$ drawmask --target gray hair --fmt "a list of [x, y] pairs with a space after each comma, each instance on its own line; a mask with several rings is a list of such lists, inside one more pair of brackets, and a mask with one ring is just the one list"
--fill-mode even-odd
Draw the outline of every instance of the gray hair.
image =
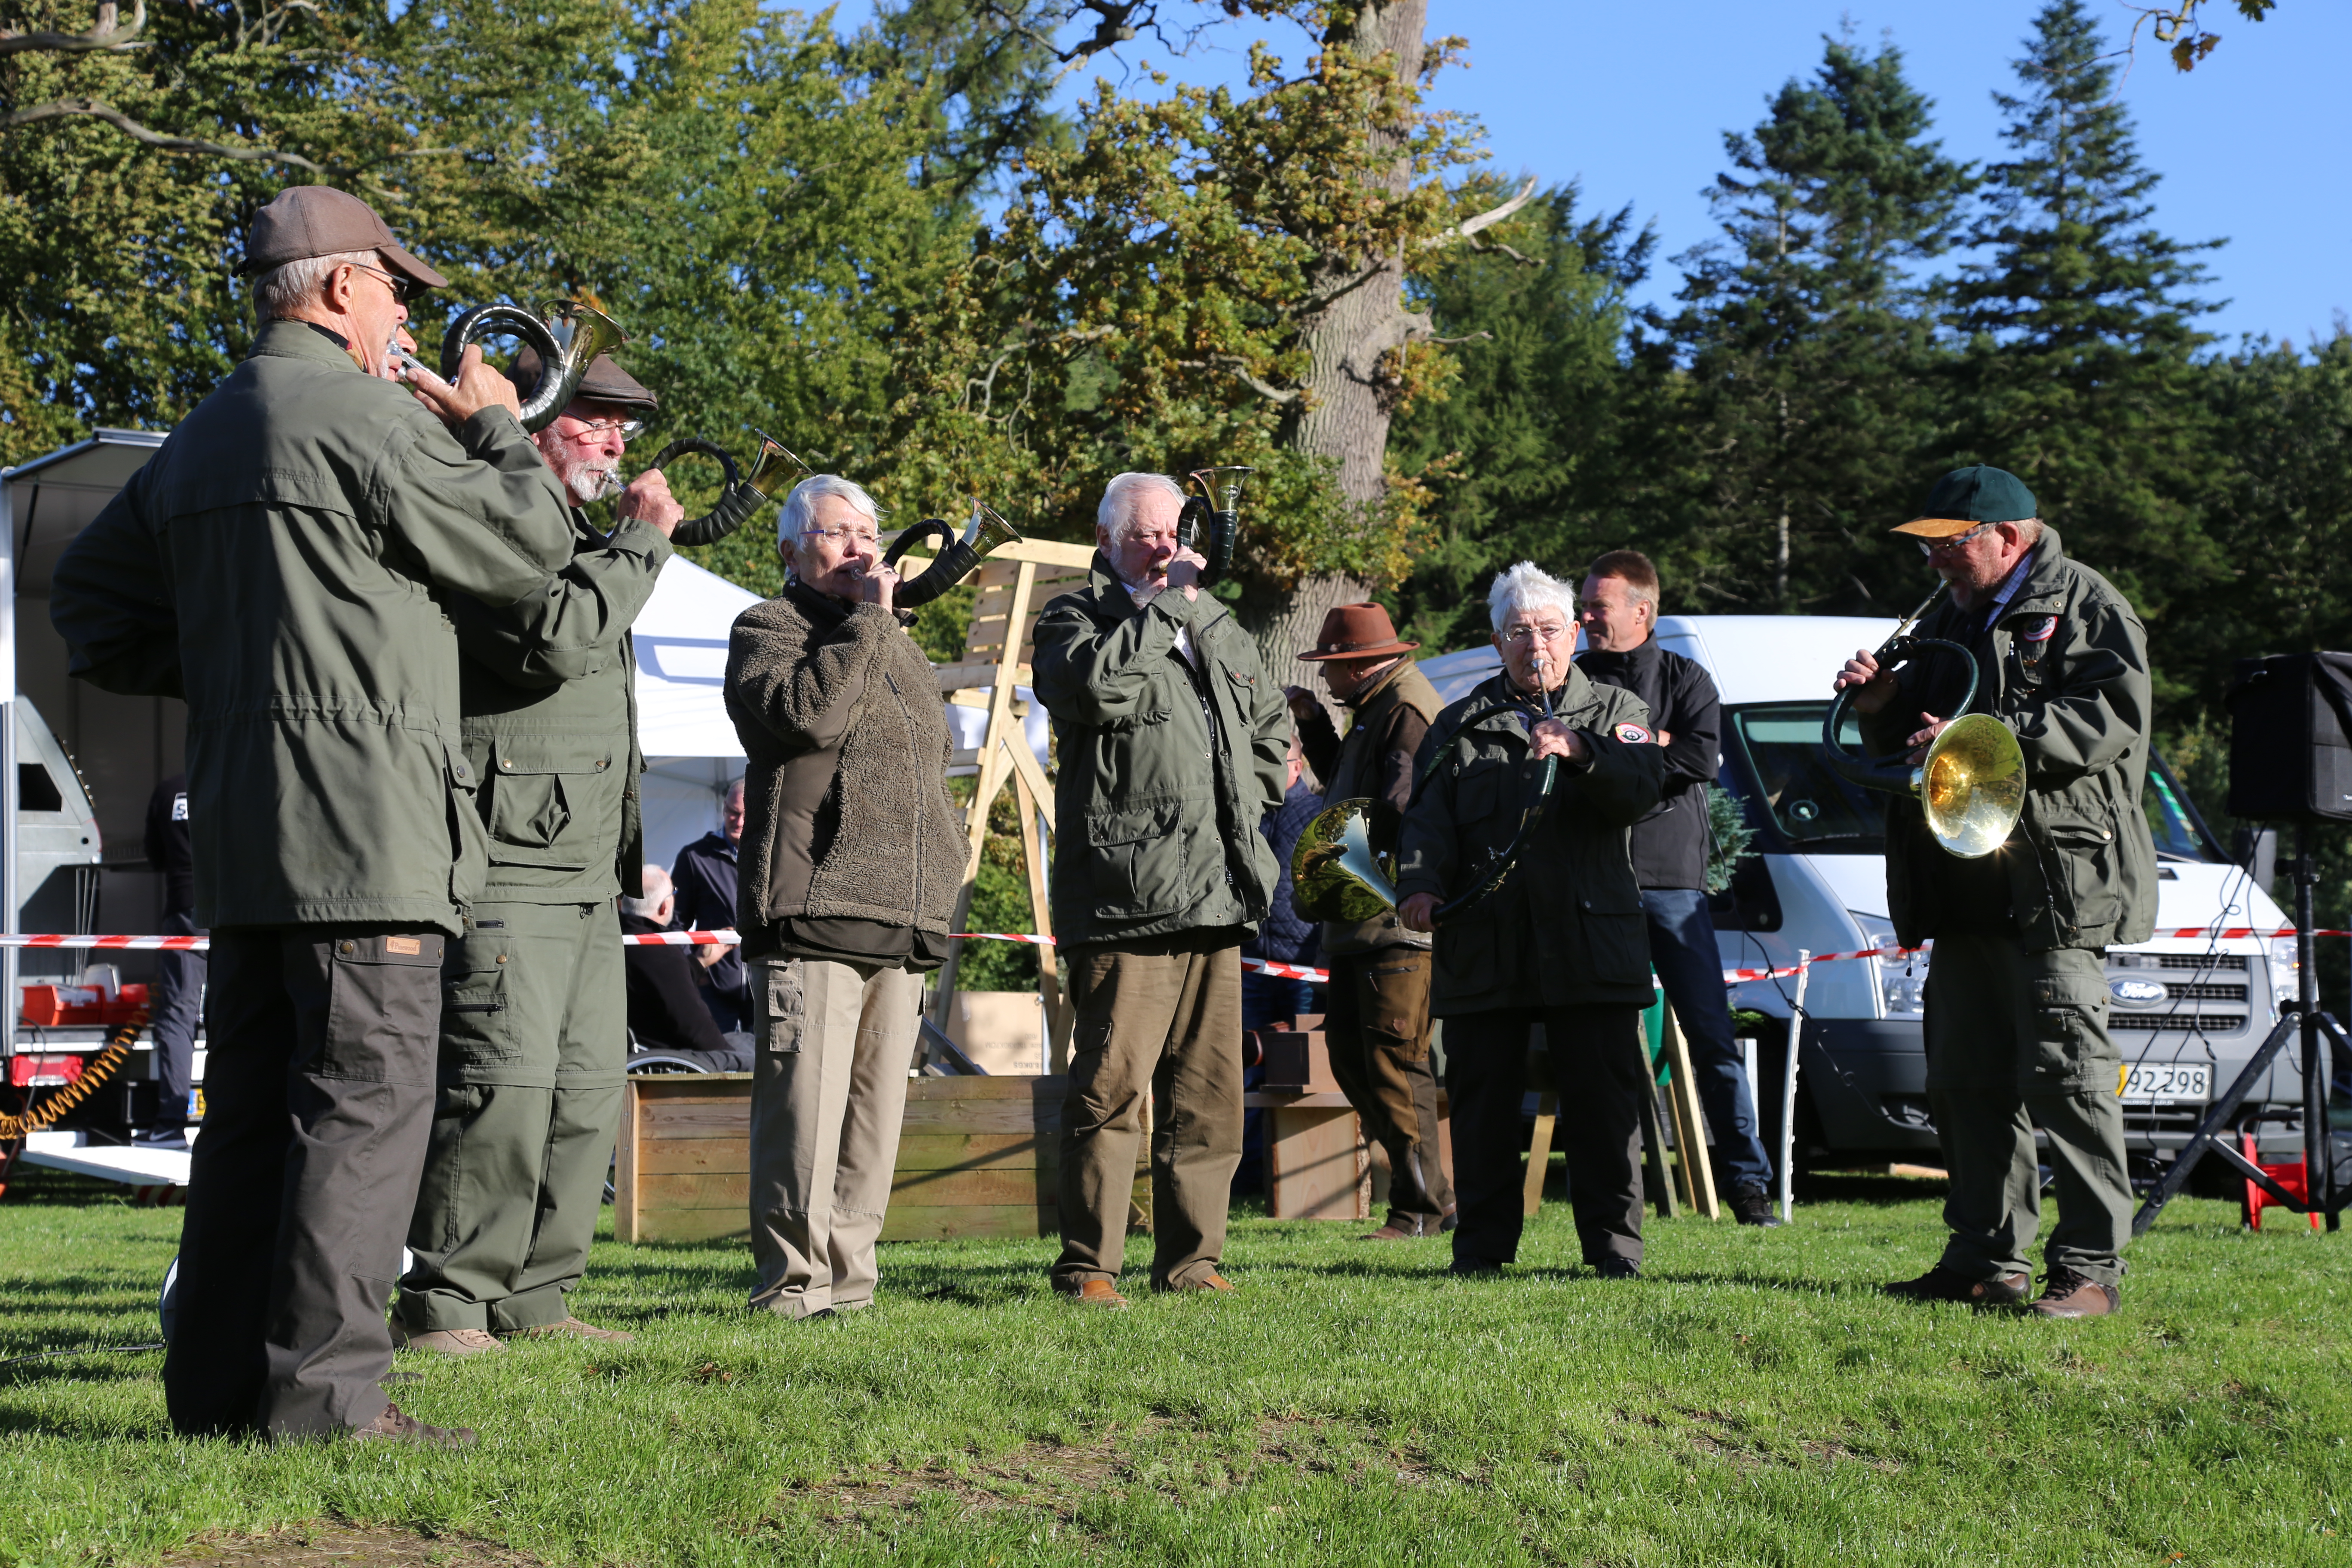
[[824, 497], [837, 497], [846, 501], [852, 509], [874, 523], [878, 532], [880, 526], [878, 510], [869, 494], [856, 482], [834, 474], [814, 474], [795, 484], [780, 509], [777, 533], [779, 549], [796, 552], [812, 524], [814, 502]]
[[1097, 524], [1116, 548], [1131, 534], [1143, 494], [1155, 492], [1172, 497], [1181, 504], [1185, 498], [1181, 488], [1171, 478], [1158, 473], [1129, 471], [1114, 476], [1107, 485], [1097, 509]]
[[1532, 610], [1545, 605], [1557, 606], [1572, 626], [1577, 617], [1574, 595], [1569, 586], [1536, 567], [1531, 562], [1523, 561], [1496, 575], [1488, 595], [1492, 628], [1499, 634], [1512, 610]]
[[335, 268], [343, 265], [381, 266], [377, 251], [364, 250], [300, 258], [284, 263], [261, 275], [253, 285], [257, 321], [263, 322], [290, 318], [314, 300], [325, 278]]
[[647, 863], [642, 867], [640, 885], [644, 895], [640, 897], [621, 896], [620, 905], [624, 912], [637, 918], [652, 919], [663, 900], [672, 893], [673, 888], [668, 873], [657, 864]]

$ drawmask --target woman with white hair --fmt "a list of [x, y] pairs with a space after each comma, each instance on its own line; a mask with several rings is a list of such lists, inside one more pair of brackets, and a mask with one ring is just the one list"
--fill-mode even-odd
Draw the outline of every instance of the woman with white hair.
[[[1531, 1028], [1542, 1025], [1559, 1106], [1575, 1220], [1584, 1260], [1605, 1278], [1636, 1278], [1642, 1255], [1638, 1104], [1649, 1080], [1638, 1019], [1652, 997], [1644, 914], [1629, 853], [1629, 828], [1661, 798], [1664, 752], [1652, 742], [1647, 709], [1629, 690], [1593, 684], [1570, 662], [1577, 634], [1576, 605], [1568, 586], [1524, 561], [1497, 576], [1489, 597], [1494, 638], [1505, 668], [1439, 714], [1420, 752], [1423, 776], [1399, 833], [1399, 918], [1412, 929], [1435, 931], [1431, 1014], [1444, 1019], [1457, 1205], [1453, 1268], [1459, 1273], [1492, 1272], [1515, 1260], [1522, 1224], [1520, 1110]], [[1556, 787], [1507, 871], [1486, 896], [1438, 923], [1440, 904], [1473, 892], [1520, 839], [1545, 759], [1558, 758]]]
[[966, 856], [963, 831], [943, 782], [953, 743], [929, 664], [906, 631], [913, 614], [894, 608], [898, 576], [881, 563], [877, 507], [861, 486], [835, 475], [814, 475], [795, 487], [780, 509], [778, 547], [790, 575], [783, 593], [742, 613], [732, 628], [723, 695], [747, 757], [738, 913], [757, 1026], [750, 1148], [751, 1239], [760, 1279], [750, 1304], [793, 1319], [868, 1307], [877, 1280], [874, 1251], [887, 1205], [919, 1021], [919, 973], [940, 963]]

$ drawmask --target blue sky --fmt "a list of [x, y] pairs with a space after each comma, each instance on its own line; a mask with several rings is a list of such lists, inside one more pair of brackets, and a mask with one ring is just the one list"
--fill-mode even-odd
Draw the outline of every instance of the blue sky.
[[[1779, 84], [1818, 65], [1823, 35], [1847, 26], [1864, 47], [1888, 37], [1905, 51], [1911, 79], [1936, 100], [1938, 131], [1951, 156], [1988, 162], [2002, 155], [1992, 90], [2014, 89], [2011, 68], [2039, 0], [1882, 0], [1842, 5], [1805, 0], [1431, 0], [1430, 33], [1467, 37], [1470, 65], [1442, 77], [1435, 101], [1480, 117], [1496, 165], [1551, 182], [1580, 179], [1589, 208], [1612, 210], [1627, 203], [1659, 229], [1662, 262], [1714, 235], [1703, 192], [1724, 164], [1722, 132], [1753, 126]], [[2230, 303], [2204, 322], [2231, 346], [2243, 332], [2305, 341], [2352, 308], [2352, 212], [2337, 184], [2352, 110], [2343, 78], [2352, 59], [2352, 6], [2342, 0], [2284, 0], [2267, 22], [2249, 25], [2212, 0], [2221, 47], [2185, 78], [2147, 42], [2121, 91], [2137, 120], [2144, 159], [2163, 174], [2154, 223], [2178, 239], [2230, 239], [2206, 258], [2215, 279], [2205, 296]], [[1234, 26], [1188, 60], [1169, 62], [1149, 44], [1128, 51], [1196, 81], [1237, 79], [1250, 32]], [[2130, 18], [2117, 0], [2094, 0], [2094, 12], [2119, 43]], [[1671, 298], [1679, 274], [1664, 261], [1643, 293], [1647, 300]], [[865, 0], [846, 0], [838, 17], [846, 26], [870, 11]]]

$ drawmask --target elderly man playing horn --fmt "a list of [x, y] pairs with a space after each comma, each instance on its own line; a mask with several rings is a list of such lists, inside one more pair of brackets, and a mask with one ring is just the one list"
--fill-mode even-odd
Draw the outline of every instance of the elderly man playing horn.
[[422, 375], [407, 389], [381, 377], [410, 298], [446, 281], [400, 247], [365, 202], [324, 186], [284, 190], [255, 216], [246, 246], [259, 325], [249, 357], [187, 417], [59, 560], [50, 605], [76, 675], [113, 692], [185, 696], [196, 922], [211, 929], [206, 1122], [193, 1156], [176, 1320], [163, 1376], [171, 1419], [180, 1432], [469, 1440], [403, 1415], [383, 1392], [393, 1352], [385, 1313], [432, 1118], [443, 959], [486, 875], [474, 796], [481, 778], [459, 744], [459, 650], [446, 606], [470, 600], [499, 608], [537, 592], [572, 558], [573, 529], [562, 489], [518, 424], [514, 389], [468, 349], [455, 384]]
[[1097, 552], [1087, 586], [1052, 600], [1036, 623], [1034, 691], [1055, 721], [1060, 767], [1051, 900], [1076, 1019], [1060, 1138], [1058, 1209], [1064, 1246], [1051, 1273], [1055, 1289], [1086, 1304], [1125, 1306], [1118, 1289], [1142, 1122], [1152, 1096], [1160, 1103], [1151, 1147], [1155, 1289], [1230, 1290], [1220, 1272], [1228, 1204], [1243, 1141], [1240, 946], [1265, 916], [1276, 879], [1272, 851], [1256, 826], [1283, 798], [1289, 730], [1283, 698], [1266, 678], [1251, 638], [1198, 582], [1202, 558], [1177, 543], [1183, 493], [1161, 475], [1127, 472], [1110, 480], [1097, 510]]
[[[1595, 685], [1570, 662], [1578, 621], [1570, 588], [1524, 562], [1498, 575], [1488, 595], [1494, 636], [1505, 669], [1439, 714], [1421, 753], [1421, 781], [1400, 830], [1397, 886], [1405, 926], [1436, 932], [1431, 1012], [1444, 1020], [1458, 1208], [1452, 1268], [1459, 1274], [1491, 1272], [1515, 1260], [1522, 1226], [1520, 1111], [1531, 1028], [1542, 1026], [1559, 1100], [1571, 1202], [1584, 1261], [1607, 1279], [1637, 1278], [1642, 1258], [1639, 1104], [1651, 1085], [1638, 1017], [1653, 996], [1643, 910], [1631, 860], [1629, 829], [1659, 802], [1665, 767], [1641, 700], [1626, 689]], [[1538, 763], [1559, 759], [1552, 799], [1537, 805]]]
[[[2132, 1211], [2118, 1083], [2121, 1055], [2108, 1030], [2105, 948], [2147, 941], [2157, 915], [2157, 861], [2142, 800], [2153, 692], [2145, 629], [2129, 603], [2100, 574], [2066, 557], [2059, 535], [2038, 519], [2034, 496], [2013, 474], [1985, 466], [1948, 473], [1932, 488], [1919, 517], [1895, 529], [1916, 539], [1951, 595], [1922, 620], [1915, 634], [1970, 647], [1980, 675], [1973, 706], [2013, 731], [2023, 755], [2027, 792], [2022, 816], [2004, 846], [1978, 859], [1950, 855], [1931, 837], [1916, 796], [1896, 793], [1888, 805], [1886, 866], [1891, 918], [1905, 946], [1932, 941], [1925, 1019], [1928, 1099], [1951, 1182], [1944, 1215], [1950, 1235], [1940, 1260], [1922, 1277], [1886, 1287], [1896, 1297], [1995, 1307], [2024, 1303], [2032, 1280], [2028, 1253], [2042, 1218], [2036, 1128], [2045, 1133], [2061, 1217], [2045, 1247], [2045, 1289], [2031, 1310], [2063, 1319], [2114, 1312]], [[1926, 747], [1951, 720], [1929, 690], [1954, 695], [1956, 655], [1919, 660], [1896, 672], [1862, 651], [1837, 676], [1837, 689], [1853, 688], [1865, 748], [1880, 754]]]
[[[425, 1173], [407, 1235], [415, 1263], [402, 1282], [394, 1343], [455, 1356], [500, 1351], [505, 1337], [557, 1335], [609, 1341], [630, 1336], [581, 1321], [567, 1303], [585, 1270], [619, 1121], [627, 1043], [617, 897], [635, 880], [641, 858], [631, 624], [651, 595], [682, 512], [657, 469], [622, 488], [617, 470], [626, 443], [657, 405], [656, 395], [605, 355], [592, 361], [569, 404], [533, 440], [572, 503], [572, 560], [541, 586], [504, 609], [456, 601], [463, 757], [482, 783], [474, 803], [488, 850], [488, 876], [446, 963], [437, 1097]], [[525, 397], [542, 374], [537, 355], [526, 348], [511, 374]], [[617, 492], [617, 522], [609, 534], [591, 522], [586, 508]]]
[[964, 868], [967, 841], [944, 782], [953, 742], [931, 667], [907, 631], [914, 616], [893, 606], [898, 576], [880, 563], [876, 505], [860, 486], [835, 475], [814, 475], [794, 487], [780, 510], [778, 543], [790, 576], [783, 594], [744, 611], [732, 627], [724, 699], [747, 757], [738, 917], [757, 1021], [750, 1152], [751, 1240], [759, 1277], [750, 1305], [793, 1320], [870, 1307], [877, 1283], [876, 1245], [889, 1198], [908, 1080], [918, 1038], [920, 973], [940, 965]]

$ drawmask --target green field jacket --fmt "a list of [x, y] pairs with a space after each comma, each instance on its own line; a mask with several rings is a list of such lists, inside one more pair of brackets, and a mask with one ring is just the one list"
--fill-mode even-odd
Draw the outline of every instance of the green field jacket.
[[[1659, 803], [1664, 781], [1665, 752], [1649, 737], [1647, 707], [1629, 689], [1596, 685], [1573, 666], [1555, 701], [1555, 714], [1591, 747], [1591, 762], [1580, 769], [1562, 762], [1546, 815], [1503, 886], [1484, 902], [1440, 924], [1435, 933], [1431, 1009], [1437, 1017], [1509, 1009], [1608, 1005], [1647, 1007], [1652, 996], [1645, 916], [1630, 854], [1630, 828]], [[1530, 760], [1530, 708], [1505, 670], [1441, 712], [1419, 754], [1420, 781], [1399, 831], [1397, 889], [1401, 900], [1428, 892], [1443, 901], [1465, 894], [1512, 843], [1535, 796], [1541, 763]]]
[[[1277, 877], [1273, 852], [1257, 826], [1285, 794], [1289, 724], [1286, 704], [1261, 666], [1253, 640], [1213, 597], [1163, 591], [1139, 610], [1099, 552], [1087, 587], [1053, 599], [1039, 616], [1034, 636], [1034, 690], [1054, 721], [1057, 752], [1055, 846], [1050, 893], [1055, 935], [1065, 944], [1138, 939], [1202, 928], [1254, 925], [1266, 914]], [[1189, 668], [1175, 644], [1179, 629], [1187, 632], [1198, 666]]]
[[643, 854], [631, 625], [652, 594], [659, 571], [674, 552], [667, 538], [642, 521], [623, 521], [607, 539], [574, 510], [572, 561], [545, 584], [508, 607], [495, 608], [458, 595], [447, 599], [459, 635], [461, 727], [465, 757], [481, 784], [475, 799], [487, 837], [488, 867], [483, 898], [530, 903], [593, 902], [637, 891]]
[[403, 386], [368, 374], [326, 336], [299, 321], [264, 326], [250, 356], [192, 413], [64, 553], [54, 574], [51, 619], [70, 650], [69, 673], [116, 693], [184, 696], [197, 923], [213, 928], [371, 921], [459, 932], [459, 909], [480, 894], [488, 857], [474, 797], [479, 777], [461, 747], [457, 629], [436, 594], [455, 592], [503, 606], [538, 591], [572, 558], [573, 530], [562, 489], [509, 411], [487, 409], [453, 435]]
[[[2059, 534], [2046, 528], [2029, 574], [1991, 629], [1990, 689], [1980, 684], [1971, 710], [1997, 715], [2017, 736], [2025, 760], [2028, 791], [2019, 826], [1996, 854], [2006, 875], [2016, 932], [2028, 951], [2101, 948], [2147, 941], [2155, 925], [2158, 880], [2154, 847], [2140, 799], [2147, 766], [2153, 690], [2145, 629], [2130, 605], [2100, 574], [2065, 557]], [[1891, 795], [1886, 816], [1889, 913], [1906, 947], [1934, 937], [1956, 862], [1929, 836], [1918, 800], [1907, 792]], [[1898, 679], [1898, 697], [1878, 713], [1859, 718], [1864, 747], [1874, 756], [1899, 753], [1926, 703], [1959, 694], [1949, 654], [1916, 660]], [[1968, 645], [1983, 611], [1962, 611], [1948, 599], [1922, 620], [1915, 635]]]

